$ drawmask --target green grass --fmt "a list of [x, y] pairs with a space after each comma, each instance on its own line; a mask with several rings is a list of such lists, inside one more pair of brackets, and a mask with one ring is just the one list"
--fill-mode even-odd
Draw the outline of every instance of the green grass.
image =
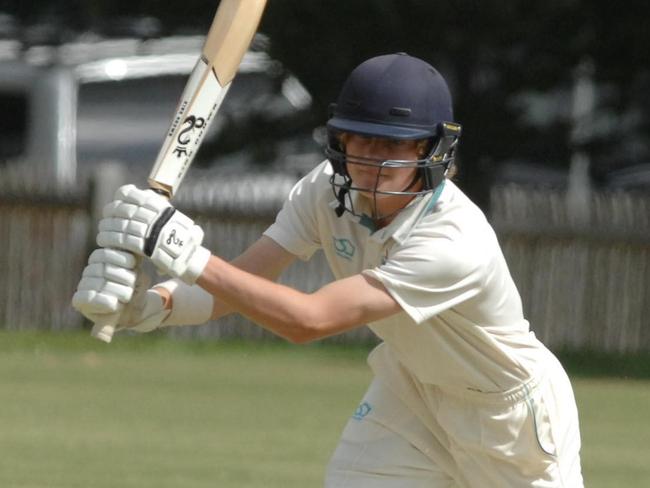
[[343, 425], [359, 399], [369, 378], [362, 351], [331, 350], [273, 345], [207, 345], [122, 337], [109, 347], [80, 335], [52, 335], [1, 333], [0, 345], [0, 487], [269, 487], [320, 486], [325, 464]]
[[[344, 424], [371, 380], [364, 349], [333, 346], [293, 346], [276, 343], [256, 344], [181, 342], [158, 337], [120, 337], [109, 347], [80, 334], [51, 334], [0, 332], [0, 487], [141, 487], [321, 487], [324, 468]], [[650, 381], [641, 373], [634, 379], [620, 379], [585, 366], [587, 360], [567, 357], [581, 413], [583, 441], [583, 467], [588, 488], [650, 487]]]
[[580, 415], [583, 447], [582, 458], [586, 486], [593, 488], [620, 487], [632, 487], [645, 488], [650, 486], [650, 380], [611, 379], [574, 379], [574, 386]]

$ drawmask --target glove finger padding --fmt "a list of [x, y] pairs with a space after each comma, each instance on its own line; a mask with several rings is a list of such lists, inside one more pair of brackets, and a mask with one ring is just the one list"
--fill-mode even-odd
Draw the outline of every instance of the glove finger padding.
[[107, 249], [96, 249], [90, 256], [88, 260], [89, 264], [96, 263], [103, 263], [110, 264], [128, 269], [134, 269], [137, 265], [137, 258], [130, 253]]
[[82, 278], [91, 279], [106, 279], [116, 283], [131, 287], [135, 284], [135, 276], [132, 270], [110, 264], [93, 263], [87, 265], [82, 274]]
[[95, 293], [99, 296], [111, 297], [121, 303], [127, 303], [132, 299], [133, 291], [133, 285], [125, 285], [111, 281], [110, 278], [97, 278], [93, 277], [89, 278], [83, 277], [78, 284], [77, 293], [83, 294], [83, 292], [90, 294]]
[[[161, 296], [156, 292], [149, 289], [151, 282], [149, 277], [143, 270], [138, 270], [134, 286], [131, 291], [132, 297], [129, 302], [118, 304], [119, 311], [114, 313], [106, 313], [99, 307], [95, 310], [88, 310], [84, 315], [95, 323], [105, 323], [112, 318], [116, 319], [115, 331], [127, 329], [143, 333], [152, 331], [158, 328], [171, 312], [165, 309]], [[93, 303], [97, 303], [100, 299], [96, 298]]]
[[115, 313], [121, 311], [123, 305], [116, 296], [111, 295], [93, 290], [77, 290], [73, 296], [72, 303], [73, 307], [85, 316], [92, 320], [89, 314], [94, 313], [106, 314]]
[[151, 190], [141, 190], [133, 185], [126, 185], [121, 187], [116, 191], [114, 201], [106, 205], [103, 210], [103, 218], [100, 222], [97, 243], [103, 247], [109, 247], [127, 250], [139, 255], [148, 255], [145, 250], [147, 238], [151, 236], [156, 224], [166, 211], [173, 210], [167, 199]]
[[145, 255], [144, 251], [145, 245], [145, 234], [139, 235], [130, 233], [131, 231], [127, 228], [129, 221], [114, 219], [103, 219], [99, 225], [99, 233], [97, 237], [97, 244], [103, 247], [121, 249], [141, 256]]
[[144, 239], [147, 235], [149, 228], [147, 222], [142, 222], [119, 216], [114, 216], [112, 217], [106, 217], [101, 220], [99, 226], [99, 231], [104, 232], [121, 233]]
[[169, 202], [159, 194], [150, 190], [143, 190], [139, 189], [134, 185], [125, 185], [117, 189], [115, 196], [115, 200], [120, 200], [125, 203], [135, 205], [139, 207], [149, 209], [158, 214], [164, 211], [166, 208], [170, 206]]
[[139, 255], [149, 256], [156, 268], [165, 273], [181, 279], [189, 284], [194, 283], [203, 270], [211, 254], [201, 246], [204, 235], [203, 230], [188, 217], [171, 206], [166, 198], [150, 190], [140, 190], [132, 185], [126, 185], [117, 190], [115, 200], [104, 208], [104, 218], [100, 223], [97, 242], [100, 246], [123, 249]]
[[129, 302], [132, 298], [134, 285], [136, 281], [136, 274], [135, 270], [136, 260], [134, 256], [123, 251], [108, 249], [98, 249], [92, 253], [72, 300], [73, 307], [91, 320], [97, 314], [114, 314], [122, 311], [124, 304]]

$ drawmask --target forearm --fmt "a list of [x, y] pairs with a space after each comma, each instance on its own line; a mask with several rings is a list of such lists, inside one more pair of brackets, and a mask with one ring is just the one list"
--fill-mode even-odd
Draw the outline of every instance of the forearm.
[[[270, 281], [275, 282], [285, 269], [295, 261], [296, 257], [287, 251], [274, 241], [268, 237], [263, 235], [241, 254], [230, 262], [231, 265], [243, 271]], [[230, 313], [240, 311], [221, 299], [220, 295], [215, 295], [213, 315], [212, 319], [217, 319]]]
[[215, 296], [229, 309], [240, 313], [263, 327], [292, 342], [304, 342], [318, 338], [318, 307], [312, 296], [245, 271], [213, 255], [196, 283]]
[[[264, 235], [240, 255], [230, 262], [231, 265], [239, 269], [274, 282], [286, 268], [295, 260], [295, 256], [285, 250], [271, 239], [265, 236]], [[213, 299], [213, 308], [211, 316], [211, 320], [216, 320], [238, 310], [232, 307], [221, 299], [220, 295], [212, 293]], [[171, 309], [173, 306], [173, 298], [167, 289], [155, 287], [155, 289], [161, 294], [166, 308]]]

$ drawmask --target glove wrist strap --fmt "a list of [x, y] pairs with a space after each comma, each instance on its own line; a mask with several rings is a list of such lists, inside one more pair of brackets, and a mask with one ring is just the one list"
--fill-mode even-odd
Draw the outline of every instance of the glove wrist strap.
[[202, 273], [206, 266], [211, 256], [211, 252], [207, 248], [200, 246], [194, 253], [188, 263], [187, 268], [179, 278], [187, 284], [189, 285], [193, 285]]

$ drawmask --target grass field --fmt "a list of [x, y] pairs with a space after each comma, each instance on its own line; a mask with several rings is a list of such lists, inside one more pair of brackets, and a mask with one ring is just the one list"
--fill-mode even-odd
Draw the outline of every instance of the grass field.
[[[108, 347], [79, 334], [0, 333], [0, 487], [138, 487], [321, 487], [324, 467], [342, 428], [364, 391], [370, 377], [364, 349], [327, 346], [292, 346], [280, 344], [188, 343], [159, 338], [120, 337]], [[613, 368], [593, 367], [603, 362], [573, 357], [566, 360], [573, 378], [581, 414], [583, 441], [583, 467], [588, 488], [650, 487], [650, 381], [643, 371], [634, 380], [612, 377]]]

